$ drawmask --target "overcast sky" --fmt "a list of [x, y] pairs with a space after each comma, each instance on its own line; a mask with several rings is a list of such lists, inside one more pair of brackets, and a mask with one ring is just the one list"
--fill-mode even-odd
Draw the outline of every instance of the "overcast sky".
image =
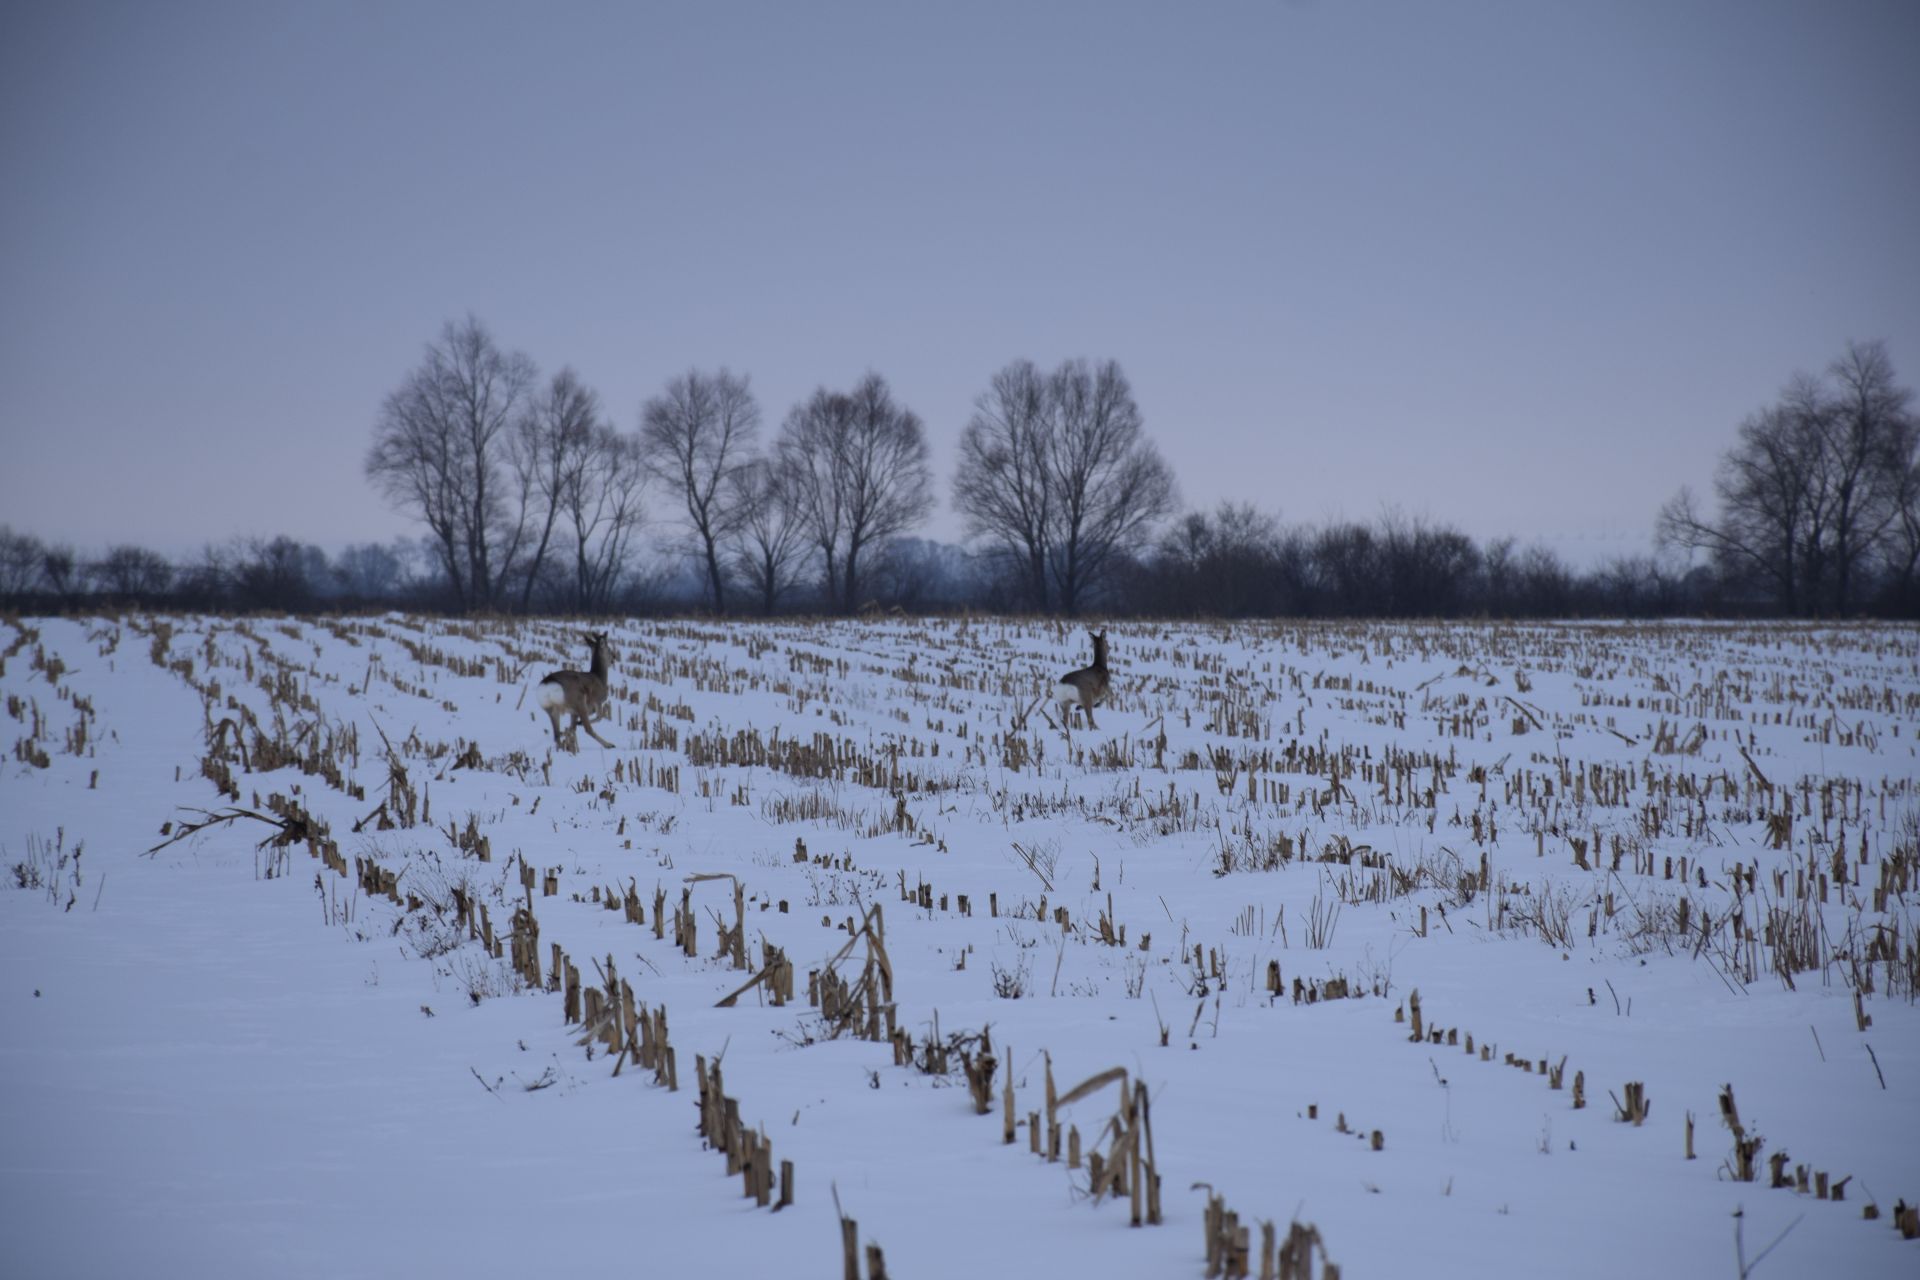
[[571, 363], [629, 430], [644, 399], [689, 365], [749, 372], [771, 429], [811, 389], [879, 371], [930, 427], [941, 503], [925, 531], [959, 536], [947, 499], [957, 433], [992, 372], [1012, 359], [1117, 358], [1190, 506], [1249, 499], [1291, 521], [1398, 511], [1551, 544], [1577, 560], [1646, 549], [1657, 507], [1683, 482], [1705, 489], [1741, 418], [1856, 338], [1886, 338], [1903, 384], [1920, 384], [1920, 4], [1847, 2], [1458, 3], [737, 4], [6, 2], [0, 16], [0, 521], [89, 550], [130, 539], [178, 552], [230, 536], [285, 533], [332, 548], [412, 531], [366, 486], [362, 466], [377, 408], [447, 321], [472, 312], [548, 372]]

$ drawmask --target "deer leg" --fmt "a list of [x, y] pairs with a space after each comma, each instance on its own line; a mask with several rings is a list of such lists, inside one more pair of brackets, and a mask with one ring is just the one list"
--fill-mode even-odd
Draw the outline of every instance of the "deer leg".
[[557, 708], [547, 708], [551, 724], [556, 747], [563, 747], [561, 728], [561, 719]]
[[585, 717], [576, 715], [574, 723], [577, 727], [584, 728], [586, 732], [604, 747], [613, 748], [614, 744], [602, 737], [593, 727], [589, 720]]

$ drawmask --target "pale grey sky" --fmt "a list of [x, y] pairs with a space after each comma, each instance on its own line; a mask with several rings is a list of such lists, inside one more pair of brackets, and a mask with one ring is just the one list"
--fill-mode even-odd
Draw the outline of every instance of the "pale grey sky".
[[946, 499], [955, 437], [992, 372], [1012, 359], [1118, 358], [1190, 505], [1250, 499], [1292, 521], [1402, 511], [1553, 544], [1578, 560], [1645, 547], [1657, 507], [1683, 481], [1705, 489], [1742, 416], [1858, 338], [1884, 338], [1907, 386], [1920, 374], [1920, 4], [1746, 0], [1129, 4], [762, 4], [240, 3], [7, 0], [0, 31], [0, 521], [90, 549], [129, 539], [176, 551], [236, 534], [286, 533], [330, 547], [410, 531], [367, 488], [360, 469], [377, 406], [448, 320], [473, 312], [548, 371], [572, 363], [626, 429], [667, 377], [692, 365], [750, 372], [770, 428], [809, 390], [878, 370], [930, 425], [942, 502], [925, 532], [958, 536]]

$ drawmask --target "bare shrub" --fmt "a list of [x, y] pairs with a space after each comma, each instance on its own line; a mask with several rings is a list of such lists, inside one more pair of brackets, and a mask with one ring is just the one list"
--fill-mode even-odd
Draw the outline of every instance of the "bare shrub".
[[1024, 953], [1012, 968], [1003, 967], [997, 961], [990, 964], [995, 995], [1004, 999], [1019, 999], [1029, 992], [1031, 980], [1031, 961]]

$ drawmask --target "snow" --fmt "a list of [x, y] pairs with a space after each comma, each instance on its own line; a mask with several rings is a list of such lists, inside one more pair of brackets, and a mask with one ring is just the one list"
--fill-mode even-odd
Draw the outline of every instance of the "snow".
[[[532, 688], [547, 670], [584, 661], [582, 628], [556, 621], [467, 623], [399, 616], [374, 619], [25, 618], [0, 629], [12, 749], [0, 765], [0, 1275], [533, 1275], [616, 1266], [667, 1274], [839, 1274], [838, 1202], [897, 1275], [1203, 1276], [1208, 1188], [1260, 1238], [1260, 1221], [1313, 1223], [1345, 1276], [1734, 1274], [1737, 1219], [1752, 1274], [1912, 1275], [1920, 1253], [1892, 1227], [1895, 1201], [1920, 1201], [1920, 1023], [1901, 961], [1864, 960], [1876, 924], [1913, 948], [1920, 633], [1902, 627], [1112, 625], [1114, 697], [1067, 738], [1046, 690], [1089, 651], [1076, 627], [978, 620], [622, 625], [604, 748], [557, 753]], [[521, 859], [560, 891], [532, 890], [543, 976], [557, 943], [593, 986], [609, 956], [639, 1002], [666, 1009], [681, 1089], [578, 1043], [558, 993], [527, 989], [452, 923], [451, 887], [470, 887], [503, 937], [522, 905]], [[1147, 1086], [1165, 1222], [1132, 1228], [1127, 1199], [1089, 1200], [1087, 1173], [1030, 1154], [1026, 1115], [1045, 1110], [1046, 1053], [1060, 1092], [1114, 1066]], [[917, 1042], [988, 1027], [1000, 1062], [990, 1115], [975, 1115], [963, 1077], [896, 1065], [889, 1043], [828, 1038], [806, 986], [870, 905], [882, 908], [897, 1022]], [[759, 1209], [697, 1133], [695, 1055], [723, 1061], [726, 1091], [796, 1173], [792, 1207]], [[1761, 928], [1769, 907], [1818, 924], [1821, 964], [1780, 977], [1769, 944], [1737, 945], [1726, 925], [1736, 865], [1754, 870], [1743, 919]], [[228, 804], [259, 811], [277, 793], [326, 823], [347, 875], [248, 817], [148, 850]], [[1718, 1095], [1728, 1083], [1761, 1147], [1759, 1182], [1732, 1181]], [[774, 1008], [760, 989], [714, 1007], [758, 970], [765, 940], [796, 966], [796, 1001]], [[1767, 1185], [1777, 1150], [1848, 1185], [1842, 1203]], [[697, 956], [654, 936], [654, 892], [692, 893]], [[425, 811], [412, 826], [365, 821], [389, 795], [385, 733]], [[825, 742], [831, 764], [707, 764], [714, 750]], [[733, 890], [707, 873], [744, 881], [748, 971], [717, 953]], [[1110, 1087], [1060, 1109], [1090, 1151], [1120, 1096]], [[1793, 898], [1795, 872], [1828, 870], [1840, 846], [1854, 882]], [[400, 904], [358, 891], [357, 858], [400, 872]], [[342, 776], [257, 765], [333, 744]], [[1515, 921], [1558, 900], [1569, 910], [1564, 946]], [[1409, 1041], [1415, 990], [1424, 1024], [1496, 1049]], [[1336, 978], [1363, 994], [1295, 1004], [1293, 984]], [[1365, 773], [1391, 751], [1436, 756], [1386, 782]], [[999, 1092], [1011, 1066], [1020, 1132], [1003, 1145]], [[1645, 1124], [1614, 1120], [1628, 1081], [1645, 1084]], [[634, 883], [645, 924], [595, 900]], [[1876, 907], [1874, 885], [1901, 858], [1909, 886]], [[201, 769], [224, 757], [240, 795], [230, 803]], [[1784, 848], [1767, 837], [1785, 792], [1796, 815]], [[1691, 932], [1650, 925], [1687, 898]], [[1314, 751], [1351, 752], [1338, 783]], [[1100, 940], [1108, 899], [1125, 946]], [[471, 822], [491, 860], [460, 848]], [[1567, 1059], [1563, 1089], [1537, 1071]]]

